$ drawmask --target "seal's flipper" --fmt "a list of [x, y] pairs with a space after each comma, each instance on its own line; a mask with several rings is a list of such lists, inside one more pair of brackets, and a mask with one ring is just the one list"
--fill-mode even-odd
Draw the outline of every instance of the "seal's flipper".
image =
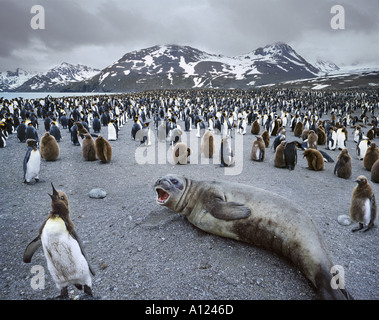
[[244, 205], [236, 202], [226, 202], [219, 198], [216, 198], [206, 204], [206, 210], [217, 219], [226, 220], [236, 220], [246, 218], [251, 215], [251, 210]]
[[39, 236], [33, 240], [33, 241], [29, 243], [24, 253], [23, 260], [23, 262], [28, 263], [30, 263], [33, 255], [35, 252], [42, 244], [40, 236]]

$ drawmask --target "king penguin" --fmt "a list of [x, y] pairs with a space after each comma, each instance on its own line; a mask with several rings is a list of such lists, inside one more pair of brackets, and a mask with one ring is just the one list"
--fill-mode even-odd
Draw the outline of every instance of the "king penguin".
[[26, 127], [25, 122], [23, 119], [22, 121], [17, 128], [17, 138], [18, 138], [20, 142], [25, 143], [26, 141]]
[[5, 123], [1, 122], [0, 123], [0, 148], [5, 148], [6, 146], [6, 136], [4, 134], [5, 127]]
[[352, 197], [350, 209], [350, 217], [352, 221], [360, 223], [358, 227], [351, 230], [354, 232], [363, 229], [366, 225], [365, 232], [374, 226], [374, 221], [376, 217], [376, 210], [377, 212], [375, 197], [374, 192], [367, 179], [365, 176], [362, 175], [357, 177], [355, 181], [358, 185], [353, 188]]
[[82, 244], [74, 228], [74, 224], [70, 218], [69, 205], [67, 195], [62, 191], [56, 190], [52, 183], [53, 193], [48, 195], [51, 197], [51, 205], [52, 209], [39, 230], [39, 234], [33, 241], [29, 243], [24, 253], [23, 260], [26, 263], [30, 263], [33, 255], [38, 248], [42, 246], [47, 263], [48, 269], [57, 287], [60, 291], [59, 299], [68, 299], [68, 286], [73, 285], [80, 290], [84, 289], [84, 293], [93, 298], [92, 289], [92, 281], [91, 274], [96, 275], [88, 261]]
[[179, 142], [174, 146], [173, 151], [173, 160], [174, 164], [186, 165], [189, 162], [188, 157], [191, 155], [192, 151], [186, 144], [182, 142]]
[[308, 148], [317, 149], [317, 146], [318, 136], [313, 130], [309, 130], [308, 136], [307, 139], [307, 146]]
[[297, 145], [300, 144], [296, 141], [292, 141], [285, 144], [284, 149], [284, 159], [286, 164], [286, 168], [290, 170], [294, 170], [297, 163]]
[[375, 161], [379, 159], [379, 149], [376, 144], [375, 142], [371, 142], [370, 146], [368, 147], [363, 159], [363, 166], [364, 166], [366, 170], [371, 171], [371, 168]]
[[306, 157], [308, 164], [308, 168], [315, 171], [319, 171], [324, 169], [324, 160], [323, 156], [318, 150], [314, 149], [306, 149], [303, 154], [304, 157]]
[[377, 160], [373, 165], [371, 168], [371, 181], [376, 182], [374, 183], [379, 183], [379, 160]]
[[55, 121], [54, 120], [51, 124], [50, 129], [50, 134], [55, 137], [56, 141], [59, 142], [62, 138], [60, 130]]
[[346, 129], [344, 128], [339, 128], [337, 131], [336, 140], [337, 138], [337, 143], [336, 147], [340, 150], [344, 149], [346, 146]]
[[266, 130], [262, 132], [261, 136], [264, 142], [266, 148], [268, 148], [270, 144], [270, 136], [268, 131]]
[[361, 139], [358, 143], [356, 147], [356, 153], [359, 160], [363, 160], [368, 148], [371, 143], [371, 140], [363, 139]]
[[335, 150], [337, 146], [337, 134], [333, 127], [332, 126], [329, 130], [327, 137], [327, 149], [330, 150]]
[[26, 127], [26, 139], [33, 139], [37, 141], [38, 143], [39, 139], [38, 134], [36, 129], [30, 121]]
[[251, 126], [251, 134], [256, 135], [258, 135], [260, 131], [260, 125], [258, 121], [259, 120], [254, 120], [254, 121]]
[[348, 179], [351, 177], [352, 171], [351, 157], [350, 156], [347, 147], [340, 152], [334, 170], [334, 174], [341, 178]]
[[101, 129], [101, 123], [99, 118], [98, 115], [95, 115], [93, 119], [92, 126], [95, 133], [100, 133]]
[[108, 129], [108, 141], [113, 141], [117, 140], [117, 135], [116, 126], [114, 122], [114, 120], [110, 120], [107, 127]]
[[225, 137], [221, 140], [220, 155], [220, 166], [223, 167], [228, 167], [233, 165], [234, 163], [234, 153], [230, 145], [229, 141], [227, 137]]
[[286, 162], [284, 156], [284, 152], [285, 146], [287, 142], [284, 139], [276, 148], [274, 158], [274, 166], [278, 168], [286, 168]]
[[59, 155], [60, 151], [59, 146], [54, 136], [50, 135], [50, 133], [49, 132], [45, 132], [44, 136], [42, 136], [40, 143], [40, 151], [41, 157], [47, 161], [56, 161]]
[[37, 147], [37, 141], [33, 139], [27, 139], [26, 142], [27, 147], [27, 151], [25, 156], [23, 165], [24, 175], [24, 183], [30, 183], [33, 178], [37, 183], [39, 180], [40, 167], [41, 157], [40, 153]]
[[264, 161], [265, 155], [265, 143], [262, 137], [261, 136], [257, 136], [256, 140], [253, 143], [253, 144], [250, 156], [251, 160], [257, 161], [261, 162]]
[[85, 161], [95, 161], [96, 159], [96, 150], [95, 143], [92, 137], [88, 132], [87, 134], [86, 132], [85, 137], [82, 142], [82, 155]]
[[212, 158], [215, 152], [215, 147], [214, 136], [212, 132], [208, 130], [207, 130], [202, 137], [201, 146], [200, 145], [201, 151], [201, 153], [207, 158]]
[[112, 157], [112, 148], [109, 142], [101, 135], [100, 135], [96, 138], [95, 142], [96, 152], [96, 156], [102, 163], [106, 163], [110, 161]]

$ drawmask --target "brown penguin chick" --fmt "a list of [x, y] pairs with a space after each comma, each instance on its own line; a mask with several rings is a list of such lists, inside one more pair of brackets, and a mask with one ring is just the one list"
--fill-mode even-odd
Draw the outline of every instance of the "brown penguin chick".
[[318, 150], [312, 149], [306, 149], [304, 152], [304, 157], [306, 157], [308, 164], [309, 169], [316, 171], [319, 171], [324, 169], [324, 160], [322, 155]]
[[86, 133], [82, 142], [82, 155], [85, 161], [95, 161], [96, 159], [96, 150], [95, 143], [92, 137], [89, 133]]
[[373, 140], [375, 137], [375, 132], [373, 128], [369, 130], [368, 131], [366, 135], [367, 136], [369, 140]]
[[278, 168], [286, 168], [286, 162], [284, 156], [284, 152], [285, 146], [287, 142], [286, 141], [282, 141], [278, 146], [275, 151], [274, 160], [274, 166]]
[[307, 142], [308, 148], [317, 149], [317, 145], [318, 137], [316, 133], [312, 130], [310, 130], [308, 136], [308, 140]]
[[340, 152], [334, 170], [334, 174], [341, 178], [348, 179], [351, 177], [352, 171], [351, 157], [350, 156], [347, 147]]
[[264, 142], [266, 148], [268, 148], [270, 144], [270, 135], [268, 131], [266, 129], [261, 135], [262, 138]]
[[211, 131], [207, 130], [204, 134], [202, 138], [201, 147], [201, 153], [207, 158], [212, 158], [214, 154], [215, 150], [215, 146], [214, 137], [213, 133]]
[[54, 136], [50, 135], [50, 133], [49, 132], [45, 132], [44, 136], [41, 137], [40, 144], [40, 151], [41, 157], [47, 161], [56, 161], [59, 155], [60, 151], [59, 145]]
[[325, 129], [323, 127], [319, 127], [318, 130], [318, 134], [317, 132], [318, 137], [317, 144], [320, 145], [325, 145], [327, 140], [326, 137]]
[[371, 181], [376, 182], [374, 183], [379, 183], [379, 160], [377, 160], [373, 165], [371, 168]]
[[110, 161], [112, 157], [112, 148], [109, 142], [101, 135], [100, 135], [96, 138], [95, 142], [96, 152], [96, 156], [101, 162], [106, 163]]
[[353, 188], [352, 197], [350, 209], [350, 217], [352, 221], [360, 223], [358, 227], [351, 230], [354, 232], [360, 230], [365, 226], [367, 226], [364, 231], [368, 230], [374, 226], [374, 221], [376, 217], [376, 205], [375, 196], [373, 190], [365, 176], [361, 175], [354, 181], [359, 184]]
[[88, 133], [87, 129], [85, 128], [81, 122], [75, 122], [74, 124], [78, 125], [77, 126], [77, 133], [79, 137], [79, 135], [81, 136], [87, 133]]
[[257, 138], [253, 143], [250, 158], [255, 161], [264, 161], [265, 155], [265, 144], [262, 137], [261, 136], [257, 136]]
[[296, 124], [295, 128], [294, 129], [294, 136], [300, 138], [301, 138], [303, 130], [304, 130], [304, 124], [300, 121], [299, 120]]
[[77, 137], [80, 145], [82, 145], [82, 142], [84, 138], [85, 134], [89, 133], [86, 128], [85, 128], [81, 122], [77, 122], [75, 123], [77, 127]]
[[301, 137], [303, 141], [307, 140], [310, 130], [303, 130]]
[[363, 160], [363, 166], [369, 171], [370, 171], [372, 166], [379, 158], [379, 148], [377, 147], [375, 142], [371, 142], [370, 146], [368, 147], [364, 157]]
[[182, 142], [178, 142], [175, 146], [173, 150], [173, 158], [174, 164], [179, 164], [184, 165], [188, 163], [188, 158], [191, 154], [192, 152], [190, 148], [184, 143]]
[[258, 121], [259, 120], [256, 120], [252, 123], [251, 128], [251, 133], [254, 135], [258, 135], [260, 131], [261, 127], [260, 129], [260, 125]]

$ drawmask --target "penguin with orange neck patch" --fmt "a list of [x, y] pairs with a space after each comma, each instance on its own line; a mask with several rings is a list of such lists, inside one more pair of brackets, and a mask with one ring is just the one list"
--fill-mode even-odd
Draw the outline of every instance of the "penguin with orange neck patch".
[[84, 289], [84, 293], [89, 297], [93, 297], [92, 290], [92, 280], [91, 275], [95, 274], [87, 260], [87, 258], [80, 240], [74, 228], [74, 224], [70, 218], [69, 205], [67, 195], [62, 191], [56, 190], [52, 183], [53, 193], [48, 195], [51, 197], [51, 205], [52, 209], [47, 218], [42, 225], [37, 236], [27, 247], [24, 253], [23, 260], [26, 263], [30, 263], [33, 255], [40, 246], [42, 246], [47, 263], [48, 269], [58, 289], [62, 292], [57, 298], [62, 299], [68, 299], [68, 285], [75, 285], [78, 290]]

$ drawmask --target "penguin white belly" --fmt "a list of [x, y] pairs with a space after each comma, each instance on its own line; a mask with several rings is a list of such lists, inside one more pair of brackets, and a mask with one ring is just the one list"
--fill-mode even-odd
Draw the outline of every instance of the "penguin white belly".
[[111, 125], [108, 125], [108, 140], [116, 140], [117, 138], [116, 134], [116, 130], [113, 124], [109, 124]]
[[31, 179], [36, 178], [38, 179], [39, 178], [40, 166], [41, 158], [40, 154], [38, 150], [36, 151], [32, 150], [30, 156], [30, 157], [27, 163], [27, 167], [25, 176], [25, 180], [29, 183]]
[[342, 150], [345, 146], [345, 137], [341, 135], [338, 135], [337, 142], [337, 147]]
[[365, 223], [363, 224], [368, 225], [371, 219], [371, 204], [369, 199], [366, 199], [364, 203], [363, 209], [364, 215], [362, 219], [362, 223]]
[[258, 148], [256, 151], [256, 157], [255, 155], [256, 159], [256, 160], [260, 160], [260, 151]]
[[43, 250], [46, 258], [49, 271], [57, 287], [60, 289], [70, 284], [78, 284], [87, 285], [91, 287], [92, 281], [90, 274], [88, 263], [82, 253], [78, 243], [68, 232], [64, 221], [60, 217], [56, 218], [51, 218], [46, 222], [41, 235]]

